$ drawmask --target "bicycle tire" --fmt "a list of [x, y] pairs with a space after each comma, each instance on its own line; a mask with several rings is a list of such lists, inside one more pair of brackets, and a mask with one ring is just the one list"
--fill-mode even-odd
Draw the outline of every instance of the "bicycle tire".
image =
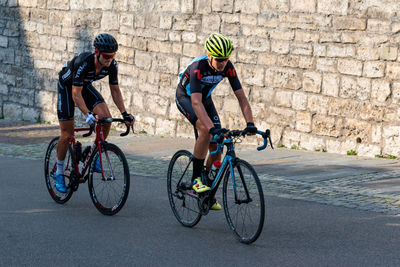
[[[230, 228], [234, 233], [238, 240], [243, 243], [249, 244], [257, 240], [261, 233], [263, 228], [265, 215], [265, 207], [263, 190], [259, 179], [253, 167], [247, 162], [240, 159], [236, 159], [233, 164], [235, 187], [233, 185], [233, 181], [230, 168], [228, 168], [225, 174], [223, 189], [223, 199], [224, 211], [226, 219]], [[235, 200], [235, 188], [238, 199], [238, 201]]]
[[[60, 137], [56, 137], [50, 142], [46, 151], [44, 163], [45, 182], [49, 193], [52, 198], [56, 203], [63, 204], [67, 202], [72, 196], [74, 190], [68, 189], [66, 193], [62, 193], [58, 191], [55, 187], [55, 182], [54, 175], [56, 170], [57, 156], [57, 146], [59, 138]], [[70, 175], [73, 168], [73, 161], [71, 155], [71, 149], [68, 149], [66, 159], [64, 164], [66, 163], [64, 172], [65, 178], [70, 179]]]
[[[95, 207], [104, 215], [112, 216], [119, 212], [124, 205], [129, 194], [130, 184], [130, 173], [128, 164], [125, 155], [118, 146], [110, 143], [104, 143], [102, 146], [102, 162], [104, 175], [105, 179], [103, 179], [102, 174], [94, 171], [96, 161], [99, 156], [98, 149], [95, 150], [93, 159], [89, 170], [88, 187], [91, 199]], [[112, 197], [111, 194], [116, 192], [116, 196]]]
[[[169, 202], [172, 210], [177, 220], [185, 227], [193, 227], [199, 222], [202, 216], [199, 211], [198, 200], [192, 193], [191, 185], [192, 173], [192, 154], [186, 150], [178, 150], [173, 156], [169, 164], [167, 175], [167, 185]], [[181, 176], [184, 178], [180, 180]]]

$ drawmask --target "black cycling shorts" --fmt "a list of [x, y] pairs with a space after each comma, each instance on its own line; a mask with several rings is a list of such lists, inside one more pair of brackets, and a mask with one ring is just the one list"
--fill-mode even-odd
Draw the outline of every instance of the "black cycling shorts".
[[[57, 113], [59, 121], [63, 121], [74, 120], [74, 114], [75, 106], [74, 102], [72, 98], [72, 86], [66, 86], [60, 83], [60, 80], [58, 83], [58, 94], [57, 109]], [[104, 103], [104, 100], [100, 93], [98, 92], [92, 84], [88, 84], [83, 87], [82, 92], [82, 96], [88, 109], [92, 111], [97, 104]]]
[[[197, 139], [197, 131], [195, 126], [196, 122], [198, 119], [193, 109], [190, 96], [182, 95], [176, 97], [176, 103], [179, 110], [190, 122], [193, 126], [194, 126], [196, 139]], [[221, 126], [220, 120], [211, 97], [207, 97], [203, 102], [203, 104], [208, 115], [213, 123], [215, 128], [219, 129]]]

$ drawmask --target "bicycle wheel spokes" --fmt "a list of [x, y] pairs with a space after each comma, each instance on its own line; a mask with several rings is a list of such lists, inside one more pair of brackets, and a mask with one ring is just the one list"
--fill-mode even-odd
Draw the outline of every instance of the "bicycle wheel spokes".
[[[55, 186], [55, 180], [54, 176], [56, 172], [57, 154], [57, 146], [59, 137], [52, 140], [47, 148], [44, 165], [46, 186], [50, 194], [54, 201], [60, 204], [64, 204], [72, 197], [73, 191], [69, 189], [66, 193], [62, 193], [57, 190]], [[65, 172], [64, 170], [65, 182], [67, 186], [70, 182], [71, 172], [73, 168], [72, 164], [72, 160], [70, 150], [68, 150], [64, 164]]]
[[122, 208], [127, 198], [129, 191], [130, 179], [129, 168], [125, 157], [122, 151], [115, 145], [108, 143], [103, 146], [101, 156], [104, 178], [101, 172], [94, 172], [96, 163], [99, 157], [98, 152], [93, 159], [89, 177], [89, 185], [88, 183], [91, 198], [97, 209], [102, 213], [106, 215], [114, 215]]
[[258, 177], [252, 166], [248, 163], [242, 160], [237, 160], [233, 168], [233, 178], [230, 169], [227, 170], [224, 182], [223, 193], [224, 209], [227, 221], [230, 227], [234, 232], [240, 241], [248, 244], [254, 242], [259, 236], [262, 230], [264, 222], [265, 210], [264, 198], [262, 188]]
[[200, 221], [201, 217], [198, 206], [198, 200], [196, 195], [192, 193], [191, 182], [193, 169], [193, 165], [191, 160], [192, 154], [185, 150], [179, 150], [172, 158], [169, 165], [167, 177], [168, 195], [172, 211], [179, 222], [183, 225], [189, 227], [193, 227]]

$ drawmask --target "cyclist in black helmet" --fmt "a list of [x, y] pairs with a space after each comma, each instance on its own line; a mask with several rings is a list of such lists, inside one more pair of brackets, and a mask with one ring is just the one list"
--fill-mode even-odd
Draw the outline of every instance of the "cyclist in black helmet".
[[[127, 112], [118, 83], [118, 67], [117, 62], [113, 59], [118, 49], [118, 44], [114, 37], [108, 34], [103, 33], [98, 35], [95, 39], [93, 44], [95, 48], [94, 52], [86, 52], [80, 54], [65, 64], [59, 74], [57, 111], [61, 132], [57, 148], [57, 169], [55, 177], [57, 190], [63, 193], [67, 192], [64, 179], [64, 161], [68, 147], [69, 139], [74, 135], [74, 107], [75, 105], [85, 114], [86, 122], [90, 125], [99, 118], [111, 117], [110, 112], [102, 96], [95, 88], [92, 84], [92, 82], [103, 78], [109, 75], [109, 83], [112, 99], [120, 111], [127, 125], [131, 126], [134, 122], [134, 117]], [[104, 124], [103, 129], [104, 139], [108, 136], [110, 129], [110, 124]], [[95, 171], [101, 169], [99, 161], [96, 166]]]

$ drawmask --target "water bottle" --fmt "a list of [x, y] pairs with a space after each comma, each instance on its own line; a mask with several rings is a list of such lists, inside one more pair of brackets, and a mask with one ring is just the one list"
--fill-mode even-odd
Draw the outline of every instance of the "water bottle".
[[84, 162], [91, 148], [90, 146], [87, 146], [82, 153], [82, 157], [81, 161]]
[[221, 167], [222, 163], [220, 160], [215, 160], [212, 165], [210, 170], [210, 174], [211, 174], [209, 178], [211, 179], [209, 180], [214, 180], [218, 172], [220, 167]]
[[82, 156], [82, 145], [78, 140], [75, 144], [75, 158], [78, 163], [81, 160]]

